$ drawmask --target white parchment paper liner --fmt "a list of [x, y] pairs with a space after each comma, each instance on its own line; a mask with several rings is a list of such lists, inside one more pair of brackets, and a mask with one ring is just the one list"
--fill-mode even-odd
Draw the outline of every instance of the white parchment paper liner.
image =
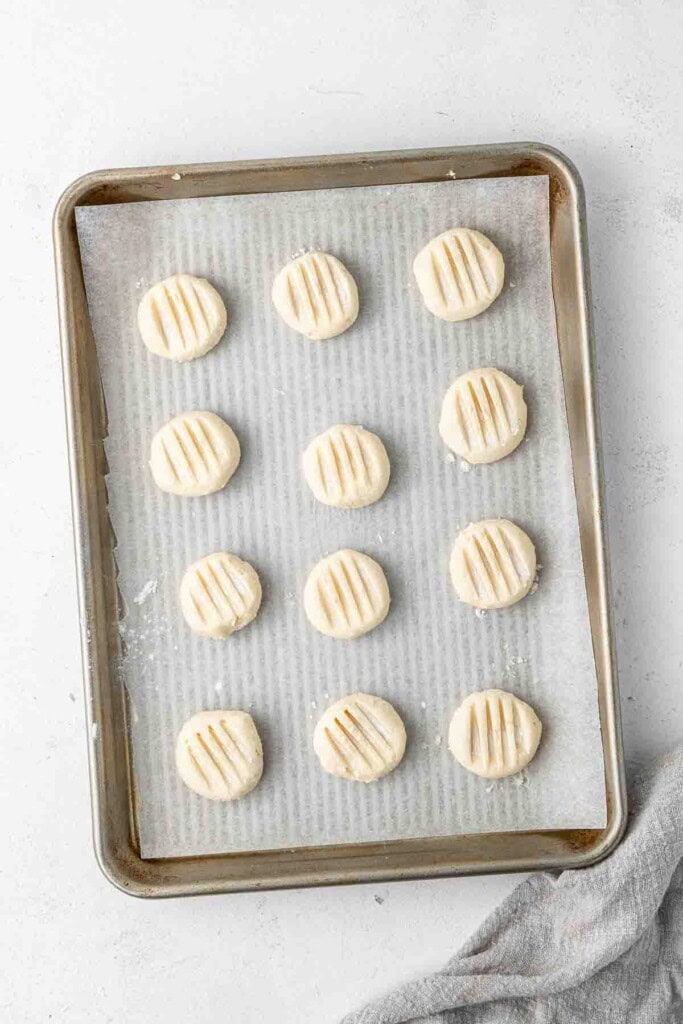
[[[184, 200], [76, 209], [83, 267], [109, 415], [108, 487], [121, 589], [126, 602], [121, 673], [132, 703], [132, 739], [142, 856], [156, 857], [491, 831], [605, 826], [605, 795], [596, 688], [549, 271], [548, 179], [521, 178]], [[498, 366], [524, 385], [529, 408], [528, 438], [509, 459], [465, 472], [447, 452], [436, 431], [442, 396], [455, 376], [477, 366]], [[174, 738], [184, 720], [199, 709], [223, 707], [251, 710], [264, 742], [266, 768], [261, 786], [242, 802], [220, 805], [197, 797], [180, 783], [174, 769]], [[448, 556], [458, 529], [475, 519], [510, 517], [530, 533], [542, 564], [539, 590], [514, 608], [481, 616], [457, 602], [448, 577]], [[446, 746], [451, 711], [470, 690], [492, 686], [509, 689], [533, 705], [544, 723], [542, 746], [528, 773], [498, 784], [474, 777], [455, 764]], [[324, 775], [310, 746], [314, 722], [326, 704], [357, 688], [387, 697], [403, 715], [409, 735], [405, 760], [391, 776], [369, 787]], [[506, 258], [506, 285], [488, 312], [462, 324], [441, 323], [424, 309], [410, 271], [413, 257], [429, 237], [456, 225], [474, 226], [492, 238]], [[214, 410], [230, 422], [242, 442], [243, 462], [225, 491], [207, 498], [183, 499], [157, 491], [147, 466], [151, 436], [168, 417], [193, 408]], [[384, 565], [394, 599], [386, 623], [361, 640], [341, 643], [315, 633], [302, 614], [301, 592], [308, 570], [320, 557], [344, 545], [366, 551]], [[177, 271], [206, 276], [219, 288], [228, 305], [229, 325], [225, 339], [205, 358], [180, 366], [148, 354], [136, 332], [137, 303], [149, 285]], [[316, 246], [343, 259], [358, 281], [362, 311], [351, 331], [329, 342], [310, 343], [283, 325], [269, 301], [272, 278], [292, 253]], [[315, 503], [300, 474], [300, 454], [312, 436], [336, 422], [358, 422], [382, 436], [391, 457], [392, 479], [384, 499], [365, 510], [339, 511]], [[256, 621], [226, 642], [193, 636], [179, 613], [177, 589], [186, 564], [219, 548], [233, 551], [256, 566], [264, 587], [264, 603]]]

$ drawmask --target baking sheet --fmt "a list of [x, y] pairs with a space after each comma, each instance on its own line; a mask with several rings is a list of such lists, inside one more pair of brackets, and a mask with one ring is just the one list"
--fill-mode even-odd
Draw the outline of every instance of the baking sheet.
[[[121, 676], [130, 696], [133, 758], [142, 857], [157, 857], [489, 831], [605, 827], [605, 795], [596, 688], [549, 274], [548, 179], [535, 177], [169, 201], [76, 209], [79, 240], [109, 419], [110, 506], [123, 601]], [[525, 384], [530, 413], [528, 440], [504, 462], [465, 471], [448, 455], [436, 431], [441, 401], [449, 382], [465, 369], [494, 364]], [[253, 713], [264, 742], [267, 769], [258, 790], [238, 804], [217, 804], [195, 797], [176, 778], [173, 757], [175, 734], [192, 712], [211, 707], [244, 707]], [[514, 608], [481, 616], [457, 602], [448, 578], [448, 556], [457, 530], [471, 520], [494, 516], [512, 517], [534, 538], [542, 567], [539, 590]], [[477, 779], [458, 767], [446, 749], [447, 726], [453, 709], [468, 692], [488, 685], [508, 688], [533, 704], [544, 722], [543, 746], [527, 773], [501, 783]], [[377, 785], [365, 787], [326, 776], [310, 749], [314, 721], [327, 702], [359, 688], [391, 699], [406, 721], [409, 748], [400, 769]], [[496, 242], [506, 258], [506, 287], [489, 312], [461, 324], [440, 323], [424, 309], [411, 276], [411, 259], [429, 237], [458, 222], [481, 229]], [[181, 499], [157, 491], [146, 466], [154, 431], [173, 414], [194, 408], [214, 409], [232, 424], [242, 441], [243, 463], [225, 491], [202, 499]], [[318, 635], [307, 623], [299, 599], [308, 570], [321, 556], [344, 545], [364, 550], [383, 564], [392, 590], [392, 611], [383, 626], [356, 642], [340, 642]], [[209, 277], [227, 299], [228, 335], [212, 353], [190, 364], [174, 365], [149, 354], [136, 334], [135, 313], [143, 291], [154, 282], [179, 270]], [[342, 257], [360, 285], [361, 315], [351, 331], [332, 341], [311, 344], [286, 328], [269, 303], [272, 277], [292, 253], [317, 246]], [[299, 457], [311, 436], [339, 421], [358, 422], [382, 435], [390, 455], [393, 479], [382, 502], [363, 510], [332, 510], [316, 503], [300, 477]], [[264, 584], [264, 602], [256, 622], [226, 641], [212, 641], [191, 635], [178, 612], [177, 587], [187, 563], [223, 547], [254, 563]]]

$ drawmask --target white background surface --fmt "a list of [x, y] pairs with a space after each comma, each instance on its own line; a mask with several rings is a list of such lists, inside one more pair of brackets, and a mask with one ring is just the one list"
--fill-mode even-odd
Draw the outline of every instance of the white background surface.
[[442, 964], [517, 879], [498, 877], [151, 903], [135, 902], [112, 889], [99, 874], [91, 850], [71, 533], [50, 235], [50, 216], [60, 190], [81, 172], [100, 167], [530, 139], [556, 144], [578, 164], [587, 189], [615, 609], [627, 752], [630, 769], [682, 738], [683, 597], [681, 260], [683, 219], [680, 43], [683, 11], [677, 1], [589, 3], [383, 0], [343, 3], [204, 3], [142, 14], [142, 4], [119, 4], [116, 10], [35, 1], [0, 7], [3, 108], [1, 152], [3, 363], [0, 381], [3, 585], [0, 600], [3, 699], [0, 768], [3, 838], [0, 848], [0, 1019], [17, 1024], [48, 1021], [143, 1024], [229, 1020], [322, 1024], [392, 986]]

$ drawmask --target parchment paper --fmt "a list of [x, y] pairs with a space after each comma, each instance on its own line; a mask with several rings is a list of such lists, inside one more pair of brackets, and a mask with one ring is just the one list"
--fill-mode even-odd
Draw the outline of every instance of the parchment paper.
[[[132, 703], [132, 742], [142, 855], [155, 857], [490, 831], [605, 826], [605, 799], [596, 687], [549, 271], [548, 179], [522, 178], [184, 200], [76, 209], [84, 273], [109, 415], [109, 497], [124, 610], [121, 673]], [[528, 440], [501, 463], [464, 470], [441, 443], [437, 426], [442, 396], [456, 375], [479, 366], [498, 366], [524, 385], [529, 408]], [[193, 795], [176, 777], [174, 739], [183, 721], [200, 708], [249, 709], [263, 738], [266, 765], [262, 784], [243, 802], [216, 804]], [[458, 602], [449, 581], [448, 558], [455, 536], [469, 521], [496, 516], [511, 518], [531, 534], [543, 566], [538, 590], [512, 609], [480, 615]], [[509, 689], [535, 706], [545, 728], [539, 754], [526, 773], [499, 783], [479, 779], [459, 767], [447, 750], [447, 727], [454, 708], [471, 690], [493, 686]], [[441, 322], [425, 311], [412, 276], [412, 258], [430, 237], [455, 224], [476, 227], [492, 238], [506, 257], [506, 283], [502, 295], [484, 315], [458, 325]], [[321, 770], [310, 745], [315, 721], [327, 703], [360, 688], [391, 700], [407, 723], [408, 749], [401, 767], [381, 782], [367, 787], [328, 776]], [[206, 498], [182, 499], [158, 491], [147, 466], [151, 437], [169, 417], [193, 408], [214, 410], [230, 422], [242, 442], [243, 462], [225, 491]], [[229, 327], [223, 342], [204, 358], [180, 366], [149, 354], [136, 333], [136, 308], [147, 287], [177, 271], [206, 276], [219, 288], [228, 305]], [[317, 634], [305, 619], [300, 598], [307, 573], [321, 556], [348, 545], [379, 559], [391, 584], [392, 608], [385, 623], [363, 639], [344, 643]], [[273, 275], [294, 252], [316, 246], [343, 259], [358, 281], [362, 311], [353, 329], [336, 339], [312, 344], [282, 324], [269, 299]], [[316, 503], [300, 475], [300, 455], [311, 437], [336, 422], [358, 422], [382, 436], [391, 458], [392, 478], [384, 499], [365, 510], [334, 510]], [[187, 564], [220, 548], [233, 551], [256, 566], [265, 589], [257, 620], [225, 642], [193, 636], [180, 615], [176, 591]]]

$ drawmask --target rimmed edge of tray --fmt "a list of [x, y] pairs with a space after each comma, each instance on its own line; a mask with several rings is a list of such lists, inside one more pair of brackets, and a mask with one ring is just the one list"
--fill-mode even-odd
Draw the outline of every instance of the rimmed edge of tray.
[[[626, 823], [626, 801], [616, 667], [610, 612], [598, 423], [594, 391], [594, 361], [584, 191], [578, 171], [561, 152], [539, 143], [511, 143], [499, 145], [98, 171], [82, 176], [68, 187], [56, 205], [53, 226], [72, 499], [95, 852], [104, 875], [121, 891], [141, 897], [161, 897], [484, 873], [585, 867], [607, 856], [621, 840]], [[150, 860], [139, 857], [124, 691], [114, 667], [119, 645], [116, 578], [105, 484], [106, 412], [85, 295], [75, 221], [75, 206], [232, 194], [437, 181], [450, 178], [505, 177], [537, 174], [549, 175], [552, 281], [571, 443], [581, 539], [596, 667], [607, 795], [607, 824], [605, 829], [488, 833], [362, 844]]]

